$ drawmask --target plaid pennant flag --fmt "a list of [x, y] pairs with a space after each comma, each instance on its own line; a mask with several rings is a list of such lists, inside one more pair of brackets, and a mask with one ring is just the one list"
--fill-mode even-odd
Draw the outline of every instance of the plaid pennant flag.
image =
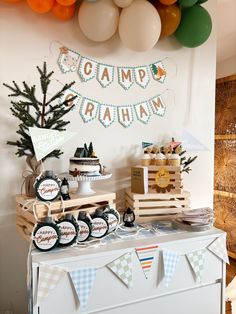
[[66, 271], [62, 269], [57, 267], [47, 266], [40, 266], [39, 269], [38, 291], [37, 294], [37, 304], [40, 304], [57, 285], [58, 283], [66, 273]]
[[194, 272], [196, 277], [196, 281], [199, 283], [201, 283], [203, 272], [204, 271], [205, 257], [206, 250], [204, 249], [202, 249], [200, 250], [186, 254], [188, 260]]
[[158, 247], [157, 245], [153, 245], [155, 246], [150, 246], [138, 248], [135, 249], [141, 265], [143, 271], [146, 278], [147, 280], [154, 258], [154, 256]]
[[177, 264], [180, 258], [180, 256], [178, 253], [170, 251], [165, 250], [164, 249], [163, 254], [164, 269], [165, 281], [167, 287], [171, 281], [175, 271], [176, 267]]
[[72, 281], [79, 300], [82, 310], [85, 310], [87, 306], [88, 300], [95, 280], [97, 268], [81, 268], [79, 269], [74, 271], [70, 271], [70, 276]]
[[131, 253], [126, 253], [112, 262], [106, 265], [128, 288], [132, 288], [133, 284], [132, 277], [132, 257]]
[[213, 253], [219, 258], [223, 260], [225, 263], [229, 264], [229, 260], [226, 247], [226, 234], [223, 234], [223, 235], [219, 237], [215, 240], [208, 246], [208, 250], [209, 250]]

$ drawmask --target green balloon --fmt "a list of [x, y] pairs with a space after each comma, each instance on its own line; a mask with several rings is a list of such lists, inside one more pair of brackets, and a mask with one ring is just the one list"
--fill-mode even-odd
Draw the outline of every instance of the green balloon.
[[207, 2], [209, 0], [198, 0], [197, 4], [201, 4]]
[[180, 24], [178, 28], [175, 33], [177, 39], [182, 45], [186, 47], [193, 48], [201, 45], [207, 40], [210, 35], [212, 28], [212, 21], [210, 16], [206, 9], [205, 9], [199, 5], [194, 5], [193, 7], [187, 8], [182, 10], [182, 15]]
[[196, 4], [198, 0], [179, 0], [178, 2], [181, 8], [184, 8], [191, 7]]

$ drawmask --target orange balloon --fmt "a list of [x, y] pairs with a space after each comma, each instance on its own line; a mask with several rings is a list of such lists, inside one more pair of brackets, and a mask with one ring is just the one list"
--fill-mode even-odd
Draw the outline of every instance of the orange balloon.
[[41, 13], [41, 14], [49, 12], [52, 8], [54, 4], [55, 0], [27, 0], [27, 2], [30, 7], [34, 12]]
[[60, 5], [65, 6], [69, 6], [75, 3], [77, 0], [56, 0]]
[[169, 36], [175, 32], [179, 25], [181, 20], [181, 11], [178, 5], [177, 4], [173, 4], [168, 6], [162, 4], [158, 2], [157, 1], [154, 5], [156, 8], [159, 14], [161, 21], [161, 35], [159, 36], [164, 37]]
[[63, 6], [56, 2], [53, 7], [52, 9], [52, 13], [59, 19], [65, 21], [71, 19], [73, 17], [75, 10], [76, 7], [75, 4], [74, 4], [70, 6]]
[[16, 3], [22, 1], [20, 0], [4, 0], [5, 2], [12, 3]]
[[159, 0], [162, 4], [167, 5], [171, 5], [175, 3], [176, 2], [178, 1], [176, 0]]

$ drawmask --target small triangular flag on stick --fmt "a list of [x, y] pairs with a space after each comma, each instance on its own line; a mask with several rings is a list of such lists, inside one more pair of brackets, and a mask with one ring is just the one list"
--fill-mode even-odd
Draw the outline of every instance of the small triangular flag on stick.
[[132, 277], [132, 254], [130, 253], [126, 253], [118, 258], [112, 262], [106, 265], [128, 288], [132, 288], [133, 284]]
[[194, 272], [196, 277], [196, 281], [199, 283], [201, 283], [203, 273], [205, 264], [205, 256], [206, 250], [204, 249], [202, 249], [200, 250], [186, 254], [188, 260]]
[[87, 306], [88, 301], [94, 282], [95, 281], [97, 268], [81, 268], [74, 271], [70, 271], [70, 276], [72, 281], [81, 306], [82, 310], [85, 310]]
[[219, 237], [215, 240], [208, 246], [208, 250], [209, 250], [213, 253], [219, 258], [223, 260], [224, 262], [229, 264], [229, 260], [226, 247], [226, 234], [223, 234], [223, 235]]
[[149, 246], [137, 248], [135, 249], [141, 265], [143, 271], [146, 278], [147, 279], [153, 263], [155, 254], [158, 247], [157, 245], [152, 245], [154, 246]]
[[142, 142], [142, 147], [143, 149], [153, 145], [153, 143], [146, 142]]
[[188, 152], [191, 151], [209, 151], [209, 149], [202, 143], [196, 138], [188, 132], [185, 129], [182, 134], [182, 144], [183, 148], [187, 150]]
[[74, 132], [53, 130], [44, 128], [29, 127], [29, 131], [33, 145], [37, 161], [41, 160], [50, 153], [69, 140], [78, 133]]
[[46, 266], [40, 266], [39, 269], [39, 278], [38, 282], [37, 299], [37, 303], [38, 305], [42, 303], [45, 298], [47, 298], [48, 294], [54, 289], [66, 273], [66, 271], [58, 267]]

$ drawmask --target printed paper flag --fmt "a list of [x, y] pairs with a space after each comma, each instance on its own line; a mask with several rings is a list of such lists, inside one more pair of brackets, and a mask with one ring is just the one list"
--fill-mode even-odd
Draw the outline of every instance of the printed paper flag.
[[112, 83], [114, 79], [114, 67], [109, 65], [99, 64], [98, 66], [97, 75], [97, 79], [101, 86], [105, 88], [106, 87]]
[[140, 264], [143, 270], [144, 274], [147, 280], [153, 262], [156, 251], [158, 247], [157, 245], [153, 245], [155, 246], [150, 246], [138, 248], [136, 248], [136, 252], [140, 262]]
[[105, 105], [100, 105], [99, 114], [99, 120], [103, 125], [103, 126], [107, 128], [108, 127], [115, 121], [116, 114], [116, 110], [115, 106]]
[[[80, 95], [76, 92], [71, 89], [68, 89], [68, 90], [64, 92], [64, 94], [60, 97], [59, 102], [60, 104], [64, 102], [64, 101], [68, 101], [67, 106], [70, 107], [73, 105], [77, 105], [81, 100], [81, 95]], [[71, 101], [71, 100], [74, 96], [78, 96], [75, 99]]]
[[29, 127], [29, 131], [32, 141], [37, 161], [39, 161], [46, 156], [51, 152], [69, 140], [78, 133], [74, 132], [66, 131], [60, 131], [43, 128]]
[[163, 256], [164, 270], [165, 280], [166, 286], [168, 286], [172, 279], [175, 272], [176, 267], [178, 262], [179, 262], [180, 256], [178, 253], [170, 251], [164, 250], [163, 252]]
[[132, 288], [133, 287], [132, 274], [132, 253], [126, 253], [112, 262], [106, 265], [128, 288]]
[[188, 151], [208, 151], [209, 149], [203, 144], [195, 138], [195, 137], [185, 130], [184, 130], [182, 134], [182, 144], [183, 148], [187, 150]]
[[206, 250], [204, 249], [202, 249], [200, 250], [186, 254], [188, 260], [194, 272], [196, 277], [196, 281], [199, 283], [201, 283], [203, 272], [204, 271], [205, 257]]
[[117, 106], [118, 115], [118, 119], [120, 124], [125, 127], [127, 128], [128, 127], [133, 123], [134, 119], [133, 114], [133, 110], [132, 106], [119, 106], [118, 108]]
[[229, 260], [226, 247], [226, 234], [223, 234], [223, 235], [219, 237], [208, 246], [208, 250], [209, 250], [213, 253], [219, 258], [223, 260], [224, 262], [229, 264]]
[[60, 50], [60, 54], [57, 61], [60, 69], [62, 72], [63, 73], [73, 72], [76, 71], [77, 63], [79, 59], [80, 55], [71, 50], [66, 47], [61, 47]]
[[41, 303], [56, 286], [66, 273], [66, 271], [62, 269], [57, 267], [47, 266], [40, 266], [39, 269], [38, 292], [37, 290], [37, 304], [41, 304]]
[[72, 281], [79, 300], [81, 308], [84, 310], [86, 309], [89, 297], [96, 277], [96, 273], [97, 269], [95, 268], [81, 268], [74, 271], [70, 271], [70, 276]]
[[138, 120], [145, 124], [147, 124], [151, 116], [150, 110], [149, 109], [148, 102], [145, 102], [137, 104], [134, 106], [136, 114]]
[[85, 123], [89, 122], [95, 119], [97, 115], [97, 113], [99, 109], [100, 105], [99, 103], [95, 101], [84, 97], [82, 103], [80, 110], [80, 114], [82, 118]]
[[150, 82], [150, 78], [147, 65], [142, 67], [135, 67], [134, 70], [134, 74], [136, 83], [141, 87], [145, 89], [149, 83]]
[[118, 67], [117, 69], [118, 73], [118, 81], [121, 86], [126, 90], [127, 90], [133, 85], [134, 81], [133, 73], [133, 69], [131, 68], [122, 67]]
[[161, 97], [160, 96], [159, 94], [158, 96], [156, 96], [149, 100], [150, 105], [153, 112], [153, 114], [155, 114], [162, 117], [164, 116], [166, 110], [166, 106], [163, 101]]
[[152, 143], [146, 142], [142, 142], [142, 147], [143, 149], [149, 147], [150, 146], [154, 144]]
[[151, 71], [153, 76], [153, 79], [156, 80], [161, 83], [164, 83], [165, 79], [167, 74], [163, 64], [161, 61], [157, 61], [159, 62], [156, 62], [151, 65], [150, 66]]
[[94, 61], [84, 57], [81, 57], [80, 63], [79, 66], [79, 71], [78, 71], [81, 78], [84, 82], [88, 81], [92, 79], [96, 76], [97, 68], [97, 62]]

